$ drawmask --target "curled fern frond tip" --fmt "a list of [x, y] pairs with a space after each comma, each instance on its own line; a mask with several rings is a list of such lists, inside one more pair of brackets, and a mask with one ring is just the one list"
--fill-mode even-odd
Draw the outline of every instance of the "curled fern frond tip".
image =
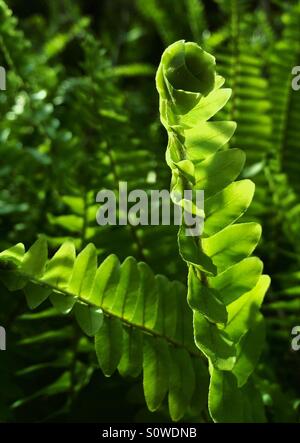
[[215, 58], [210, 54], [205, 51], [196, 43], [180, 40], [169, 46], [162, 55], [160, 67], [157, 73], [156, 82], [159, 93], [166, 99], [175, 101], [175, 105], [183, 113], [187, 112], [194, 107], [202, 96], [206, 96], [214, 89], [216, 76], [216, 65]]

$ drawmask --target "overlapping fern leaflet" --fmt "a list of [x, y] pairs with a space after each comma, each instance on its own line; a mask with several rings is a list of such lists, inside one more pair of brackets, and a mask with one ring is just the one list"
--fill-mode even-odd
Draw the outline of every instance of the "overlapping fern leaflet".
[[164, 52], [156, 77], [157, 87], [160, 97], [161, 120], [168, 133], [169, 139], [166, 158], [172, 172], [171, 188], [173, 195], [177, 194], [176, 202], [183, 205], [183, 190], [205, 190], [205, 214], [204, 231], [201, 237], [186, 236], [182, 226], [178, 237], [181, 254], [188, 266], [188, 302], [193, 311], [195, 343], [208, 359], [210, 371], [209, 410], [213, 420], [220, 422], [264, 421], [264, 411], [260, 396], [257, 392], [251, 376], [257, 364], [264, 342], [264, 320], [259, 310], [269, 283], [269, 277], [262, 274], [263, 265], [259, 259], [251, 256], [260, 238], [262, 228], [256, 223], [234, 223], [244, 214], [251, 202], [254, 192], [254, 184], [248, 179], [235, 181], [243, 169], [246, 155], [239, 149], [223, 149], [234, 133], [236, 126], [234, 122], [209, 121], [229, 100], [232, 91], [221, 87], [225, 81], [215, 73], [215, 58], [195, 44], [177, 41]]
[[192, 314], [185, 301], [186, 289], [184, 285], [160, 275], [155, 276], [146, 264], [129, 257], [121, 264], [115, 255], [110, 255], [97, 267], [96, 247], [92, 243], [87, 246], [76, 256], [75, 247], [72, 242], [65, 242], [52, 258], [48, 260], [47, 241], [41, 236], [34, 245], [25, 253], [23, 244], [19, 244], [5, 251], [0, 254], [1, 270], [1, 278], [10, 290], [23, 289], [30, 309], [34, 309], [48, 298], [58, 312], [67, 313], [72, 311], [83, 331], [89, 336], [95, 336], [95, 347], [100, 367], [106, 376], [111, 376], [117, 368], [121, 375], [128, 377], [138, 377], [143, 370], [143, 381], [145, 397], [148, 408], [153, 411], [160, 407], [167, 393], [170, 413], [173, 420], [179, 420], [187, 411], [199, 417], [203, 408], [208, 378], [207, 369], [201, 359], [201, 355], [194, 343], [192, 325]]

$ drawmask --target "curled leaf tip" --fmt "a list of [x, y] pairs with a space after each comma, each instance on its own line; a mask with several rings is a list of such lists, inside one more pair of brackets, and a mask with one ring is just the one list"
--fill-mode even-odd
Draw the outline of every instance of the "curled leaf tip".
[[171, 100], [180, 113], [184, 113], [189, 111], [199, 100], [203, 96], [207, 96], [214, 88], [216, 75], [215, 68], [216, 64], [213, 56], [206, 52], [196, 43], [181, 40], [174, 43], [166, 49], [162, 56], [161, 63], [157, 77], [157, 88], [162, 97]]

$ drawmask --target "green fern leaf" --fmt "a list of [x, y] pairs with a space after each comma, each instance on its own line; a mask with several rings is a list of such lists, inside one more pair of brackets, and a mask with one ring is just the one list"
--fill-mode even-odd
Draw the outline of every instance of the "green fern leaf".
[[[253, 372], [262, 349], [262, 344], [253, 352], [253, 326], [259, 317], [259, 309], [269, 284], [269, 277], [261, 276], [262, 264], [260, 260], [250, 256], [259, 242], [261, 231], [260, 225], [252, 222], [233, 224], [244, 214], [251, 202], [254, 192], [254, 186], [250, 180], [234, 181], [241, 174], [245, 161], [245, 154], [238, 149], [226, 149], [225, 145], [229, 142], [236, 125], [231, 122], [206, 122], [225, 106], [231, 94], [230, 90], [222, 88], [223, 80], [215, 74], [215, 59], [193, 43], [178, 41], [165, 50], [157, 72], [156, 83], [160, 98], [161, 120], [168, 133], [169, 139], [166, 158], [172, 172], [173, 203], [183, 205], [183, 200], [174, 199], [175, 191], [187, 189], [193, 191], [204, 190], [204, 233], [195, 237], [185, 236], [186, 225], [182, 225], [179, 232], [179, 247], [181, 256], [188, 264], [188, 302], [193, 311], [195, 343], [209, 360], [211, 376], [209, 400], [209, 407], [212, 418], [216, 421], [239, 421], [248, 420], [243, 409], [241, 388]], [[249, 352], [251, 356], [247, 362], [245, 356]], [[185, 207], [185, 211], [193, 212]], [[241, 369], [244, 365], [245, 373]]]
[[[159, 275], [155, 276], [147, 264], [138, 262], [132, 257], [128, 257], [121, 265], [116, 256], [112, 255], [106, 258], [97, 269], [96, 249], [92, 244], [88, 245], [76, 256], [74, 244], [70, 242], [64, 243], [51, 259], [47, 260], [47, 245], [44, 239], [38, 241], [25, 254], [23, 247], [19, 245], [1, 253], [0, 259], [2, 279], [10, 288], [11, 272], [22, 279], [28, 304], [31, 309], [37, 307], [48, 298], [56, 310], [65, 314], [72, 311], [79, 325], [86, 335], [95, 337], [95, 349], [99, 365], [105, 375], [109, 377], [118, 369], [119, 373], [126, 377], [138, 377], [142, 371], [145, 399], [149, 409], [153, 411], [159, 409], [168, 394], [170, 414], [173, 420], [179, 420], [187, 413], [192, 403], [196, 390], [201, 388], [194, 383], [196, 379], [202, 380], [206, 383], [205, 372], [207, 368], [200, 366], [201, 374], [197, 374], [198, 363], [192, 362], [201, 359], [201, 355], [194, 343], [192, 325], [192, 314], [185, 301], [185, 286], [176, 281], [170, 282], [166, 277]], [[26, 339], [21, 345], [61, 340], [71, 336], [72, 330], [68, 327], [63, 331], [45, 333]], [[204, 405], [201, 400], [201, 409], [197, 412], [199, 416]], [[43, 259], [39, 259], [39, 251]], [[204, 384], [203, 391], [207, 392]]]

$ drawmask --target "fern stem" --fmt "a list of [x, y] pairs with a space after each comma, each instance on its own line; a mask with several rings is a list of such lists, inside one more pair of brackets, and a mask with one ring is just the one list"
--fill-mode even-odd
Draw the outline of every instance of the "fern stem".
[[38, 278], [34, 278], [31, 276], [21, 271], [18, 271], [19, 276], [25, 278], [30, 282], [42, 287], [48, 288], [65, 296], [71, 296], [75, 298], [85, 304], [99, 309], [100, 308], [106, 316], [120, 320], [124, 324], [129, 327], [133, 327], [140, 330], [144, 333], [148, 334], [156, 338], [164, 339], [168, 344], [173, 346], [179, 348], [185, 349], [191, 355], [195, 357], [202, 358], [202, 353], [198, 352], [195, 350], [191, 349], [184, 344], [165, 335], [151, 329], [141, 324], [133, 323], [126, 319], [122, 316], [117, 315], [106, 308], [100, 305], [91, 302], [85, 298], [79, 296], [75, 297], [73, 294], [68, 292], [69, 291], [62, 290], [48, 283], [40, 281]]

